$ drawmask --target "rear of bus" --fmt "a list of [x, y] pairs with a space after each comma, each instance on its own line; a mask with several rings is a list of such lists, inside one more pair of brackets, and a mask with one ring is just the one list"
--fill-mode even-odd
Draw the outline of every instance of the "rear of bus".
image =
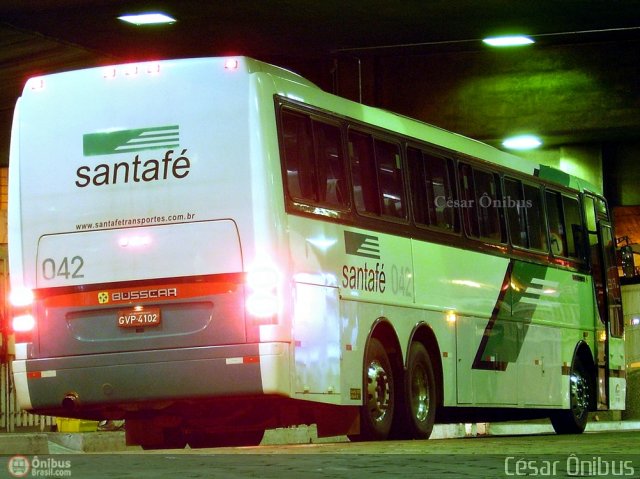
[[[281, 276], [271, 260], [276, 254], [280, 199], [273, 200], [273, 178], [267, 174], [264, 133], [257, 123], [261, 115], [273, 116], [273, 98], [256, 98], [256, 76], [250, 74], [252, 60], [219, 58], [143, 63], [57, 74], [29, 80], [16, 108], [12, 136], [10, 167], [10, 264], [16, 340], [14, 371], [19, 403], [25, 409], [69, 417], [118, 418], [170, 411], [167, 417], [197, 409], [202, 401], [221, 398], [252, 398], [264, 394], [288, 394], [288, 333], [283, 321]], [[275, 138], [275, 125], [266, 135]]]

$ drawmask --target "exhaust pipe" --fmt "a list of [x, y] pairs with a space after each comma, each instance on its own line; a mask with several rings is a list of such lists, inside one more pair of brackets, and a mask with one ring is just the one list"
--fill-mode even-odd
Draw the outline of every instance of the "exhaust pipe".
[[70, 411], [74, 411], [78, 408], [79, 404], [79, 398], [77, 394], [75, 393], [68, 393], [70, 394], [66, 394], [62, 401], [62, 406], [65, 410]]

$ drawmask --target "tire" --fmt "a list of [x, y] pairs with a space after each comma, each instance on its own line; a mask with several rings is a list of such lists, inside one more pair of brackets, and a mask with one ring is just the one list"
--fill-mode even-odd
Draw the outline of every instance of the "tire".
[[569, 378], [570, 384], [570, 409], [555, 411], [550, 417], [553, 428], [557, 434], [579, 434], [584, 432], [588, 419], [589, 407], [592, 401], [592, 391], [590, 378], [586, 368], [583, 364], [579, 357], [576, 357], [572, 366]]
[[365, 395], [365, 402], [360, 408], [360, 434], [355, 436], [349, 436], [351, 440], [362, 441], [384, 440], [388, 438], [393, 421], [395, 402], [395, 393], [394, 376], [390, 360], [381, 342], [375, 338], [371, 338], [367, 346], [365, 354], [363, 388]]
[[413, 342], [410, 347], [408, 358], [408, 364], [405, 376], [405, 397], [404, 404], [405, 408], [403, 422], [404, 436], [409, 439], [428, 439], [432, 432], [436, 414], [437, 394], [436, 382], [430, 357], [425, 347], [421, 343]]

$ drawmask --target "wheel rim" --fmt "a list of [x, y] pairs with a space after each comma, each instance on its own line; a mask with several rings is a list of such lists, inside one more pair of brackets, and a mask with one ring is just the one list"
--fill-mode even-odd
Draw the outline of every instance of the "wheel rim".
[[571, 406], [574, 413], [575, 417], [580, 418], [587, 412], [589, 404], [589, 392], [587, 380], [580, 371], [573, 371], [571, 375]]
[[411, 381], [411, 401], [413, 414], [416, 420], [420, 422], [425, 422], [429, 414], [430, 404], [427, 371], [421, 366], [416, 366], [413, 371]]
[[367, 375], [368, 383], [367, 387], [368, 397], [368, 408], [371, 414], [371, 418], [376, 422], [382, 422], [387, 414], [389, 407], [391, 398], [390, 387], [390, 379], [388, 374], [379, 361], [373, 361], [368, 365]]

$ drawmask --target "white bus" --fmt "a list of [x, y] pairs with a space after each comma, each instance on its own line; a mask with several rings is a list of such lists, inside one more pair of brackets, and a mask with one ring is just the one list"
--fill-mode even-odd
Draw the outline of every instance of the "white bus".
[[297, 75], [246, 57], [149, 62], [55, 74], [29, 80], [16, 106], [10, 154], [9, 242], [15, 345], [14, 377], [20, 405], [27, 410], [66, 417], [126, 420], [127, 442], [148, 448], [257, 443], [266, 428], [316, 422], [320, 436], [346, 434], [357, 439], [429, 438], [434, 422], [548, 416], [559, 433], [582, 432], [590, 410], [623, 409], [625, 396], [623, 327], [610, 217], [604, 199], [588, 184], [439, 128], [330, 95]]

